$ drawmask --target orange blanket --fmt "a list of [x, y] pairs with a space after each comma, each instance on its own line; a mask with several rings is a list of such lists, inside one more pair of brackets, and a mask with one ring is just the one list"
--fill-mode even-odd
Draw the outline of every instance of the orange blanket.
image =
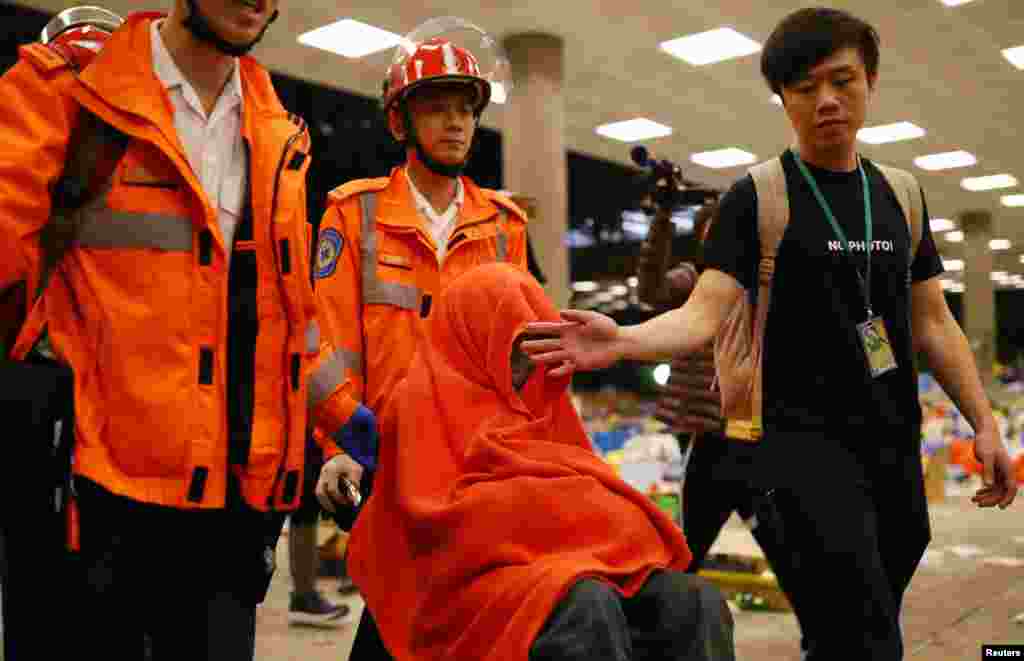
[[645, 496], [629, 486], [594, 452], [566, 392], [567, 379], [552, 379], [539, 366], [519, 394], [512, 387], [509, 359], [514, 340], [528, 322], [560, 318], [535, 279], [515, 267], [493, 263], [468, 272], [450, 283], [435, 308], [426, 339], [382, 421], [379, 469], [373, 491], [350, 537], [348, 568], [375, 618], [385, 643], [397, 661], [525, 661], [532, 643], [561, 597], [582, 577], [599, 577], [631, 597], [655, 568], [685, 569], [692, 557], [679, 528]]

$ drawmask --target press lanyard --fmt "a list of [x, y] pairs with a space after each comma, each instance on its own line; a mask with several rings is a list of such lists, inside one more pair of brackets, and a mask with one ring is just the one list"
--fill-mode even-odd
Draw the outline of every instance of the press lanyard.
[[[866, 275], [862, 276], [859, 269], [855, 267], [855, 271], [864, 299], [869, 320], [874, 316], [871, 303], [871, 268], [873, 220], [869, 184], [859, 156], [857, 163], [863, 189], [866, 250]], [[820, 190], [816, 182], [797, 152], [794, 148], [792, 152], [796, 163], [801, 173], [808, 184], [840, 243], [843, 252], [852, 257], [848, 241], [841, 227], [835, 218], [830, 206]]]

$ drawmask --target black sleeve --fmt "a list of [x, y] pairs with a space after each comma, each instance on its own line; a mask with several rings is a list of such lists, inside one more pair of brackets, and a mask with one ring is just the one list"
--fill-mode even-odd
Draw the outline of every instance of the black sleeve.
[[757, 216], [757, 196], [752, 177], [748, 175], [737, 181], [721, 199], [716, 216], [713, 221], [703, 248], [703, 259], [705, 268], [715, 269], [733, 276], [745, 288], [749, 289], [755, 284], [760, 253]]
[[930, 227], [930, 218], [923, 190], [921, 194], [922, 200], [923, 218], [922, 235], [917, 252], [911, 264], [911, 281], [916, 283], [930, 279], [944, 272], [943, 264], [938, 252]]

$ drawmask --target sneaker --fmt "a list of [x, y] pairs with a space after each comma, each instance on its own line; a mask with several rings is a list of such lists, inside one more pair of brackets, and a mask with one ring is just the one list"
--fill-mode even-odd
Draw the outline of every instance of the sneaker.
[[334, 604], [323, 598], [319, 592], [315, 591], [307, 594], [291, 594], [289, 610], [289, 624], [294, 625], [302, 625], [335, 628], [343, 626], [353, 621], [351, 610], [346, 604]]

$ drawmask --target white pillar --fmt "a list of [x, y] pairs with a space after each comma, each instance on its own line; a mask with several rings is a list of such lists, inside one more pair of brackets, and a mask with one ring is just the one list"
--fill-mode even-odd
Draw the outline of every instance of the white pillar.
[[983, 210], [964, 211], [959, 216], [960, 225], [964, 233], [964, 282], [963, 309], [964, 331], [970, 343], [984, 384], [991, 385], [993, 381], [993, 367], [996, 357], [995, 286], [991, 279], [994, 259], [990, 246], [992, 235], [992, 217], [990, 212]]
[[514, 85], [508, 104], [503, 110], [503, 156], [504, 188], [532, 199], [536, 202], [536, 212], [529, 225], [529, 235], [540, 268], [547, 279], [545, 290], [558, 307], [568, 306], [570, 294], [568, 251], [565, 241], [568, 223], [567, 163], [564, 132], [563, 65], [563, 42], [560, 37], [539, 33], [525, 33], [507, 36], [503, 43], [510, 60]]

